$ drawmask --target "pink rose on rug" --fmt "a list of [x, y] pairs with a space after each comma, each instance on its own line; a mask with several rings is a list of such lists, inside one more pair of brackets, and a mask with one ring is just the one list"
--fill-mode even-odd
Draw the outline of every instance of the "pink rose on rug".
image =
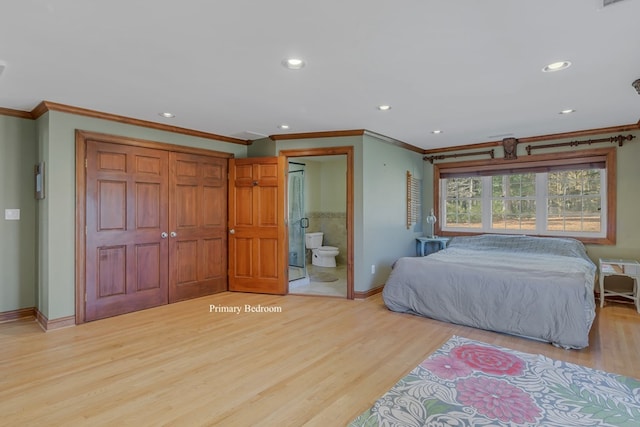
[[475, 377], [461, 380], [457, 383], [458, 401], [463, 404], [475, 408], [479, 414], [505, 422], [513, 422], [519, 424], [526, 422], [531, 423], [541, 414], [541, 410], [527, 393], [504, 381], [485, 377]]
[[467, 344], [454, 348], [450, 353], [455, 357], [463, 361], [468, 365], [473, 368], [488, 374], [505, 375], [517, 376], [522, 374], [524, 370], [525, 362], [518, 357], [495, 348], [471, 344]]
[[448, 379], [452, 379], [466, 376], [472, 373], [472, 369], [463, 361], [450, 356], [441, 356], [423, 361], [420, 366], [432, 372], [440, 378]]

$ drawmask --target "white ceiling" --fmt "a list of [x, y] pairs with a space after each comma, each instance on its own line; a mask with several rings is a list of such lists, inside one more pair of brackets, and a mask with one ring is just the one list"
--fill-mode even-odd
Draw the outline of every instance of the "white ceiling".
[[[630, 84], [640, 77], [640, 0], [626, 0], [598, 9], [598, 0], [308, 0], [107, 0], [3, 0], [0, 4], [0, 63], [6, 66], [0, 77], [0, 107], [30, 111], [43, 100], [232, 137], [252, 133], [265, 135], [339, 130], [366, 129], [424, 149], [500, 140], [505, 136], [524, 137], [637, 123], [640, 118], [640, 97]], [[286, 70], [280, 62], [291, 55], [303, 58], [307, 65], [299, 71]], [[563, 72], [541, 73], [544, 65], [559, 60], [570, 60], [573, 65]], [[157, 114], [167, 111], [177, 116], [166, 120]], [[577, 111], [571, 115], [557, 114], [568, 107]], [[376, 110], [381, 103], [393, 107], [385, 112]], [[277, 128], [282, 122], [292, 126], [286, 131]], [[438, 136], [430, 132], [436, 128], [444, 131]]]

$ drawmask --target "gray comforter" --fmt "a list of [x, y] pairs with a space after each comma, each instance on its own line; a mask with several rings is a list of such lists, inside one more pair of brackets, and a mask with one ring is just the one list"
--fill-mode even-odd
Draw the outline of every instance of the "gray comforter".
[[566, 348], [583, 348], [588, 346], [588, 335], [595, 316], [595, 304], [593, 292], [596, 267], [588, 257], [582, 243], [573, 239], [502, 235], [483, 235], [470, 237], [455, 237], [448, 248], [425, 257], [404, 257], [396, 262], [383, 290], [384, 302], [390, 310], [424, 316], [443, 321], [542, 340]]

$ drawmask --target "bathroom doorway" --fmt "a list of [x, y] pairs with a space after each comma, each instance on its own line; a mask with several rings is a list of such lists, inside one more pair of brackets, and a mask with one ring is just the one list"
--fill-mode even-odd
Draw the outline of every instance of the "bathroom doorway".
[[[352, 270], [353, 250], [353, 202], [353, 147], [332, 147], [330, 148], [295, 150], [283, 150], [280, 154], [287, 158], [289, 169], [287, 197], [289, 220], [288, 228], [289, 280], [289, 294], [295, 294], [329, 296], [353, 299], [353, 274]], [[317, 239], [321, 233], [321, 244]]]

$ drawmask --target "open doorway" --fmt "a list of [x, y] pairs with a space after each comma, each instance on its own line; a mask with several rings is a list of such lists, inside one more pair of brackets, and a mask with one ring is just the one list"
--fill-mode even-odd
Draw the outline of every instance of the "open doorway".
[[279, 154], [286, 157], [288, 168], [288, 179], [287, 200], [288, 214], [289, 294], [296, 294], [332, 296], [353, 299], [353, 292], [353, 169], [353, 147], [331, 147], [327, 148], [296, 150], [284, 150]]

